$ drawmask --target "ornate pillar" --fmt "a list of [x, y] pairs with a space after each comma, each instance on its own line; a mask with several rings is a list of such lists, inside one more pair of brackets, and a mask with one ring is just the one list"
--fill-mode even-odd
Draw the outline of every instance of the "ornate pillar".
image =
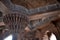
[[[17, 35], [17, 37], [20, 36], [20, 39], [19, 40], [26, 40], [24, 39], [25, 27], [29, 25], [26, 25], [30, 23], [28, 23], [29, 21], [27, 17], [28, 16], [22, 13], [9, 13], [11, 14], [7, 14], [5, 15], [3, 20], [6, 25], [6, 27], [9, 31], [12, 35], [13, 33], [13, 40], [18, 40], [16, 37]], [[16, 38], [17, 39], [15, 39], [15, 38]]]

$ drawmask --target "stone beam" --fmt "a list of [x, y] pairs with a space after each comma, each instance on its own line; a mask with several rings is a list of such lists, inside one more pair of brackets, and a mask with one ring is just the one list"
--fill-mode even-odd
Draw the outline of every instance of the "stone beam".
[[16, 12], [27, 13], [28, 11], [25, 7], [18, 5], [12, 3], [11, 0], [1, 0], [2, 3], [9, 9], [13, 12]]
[[9, 13], [9, 11], [5, 5], [0, 1], [0, 12], [4, 13], [3, 14], [3, 16], [8, 13]]
[[1, 1], [5, 6], [6, 4], [6, 8], [7, 7], [14, 12], [18, 12], [25, 13], [29, 15], [31, 15], [35, 14], [39, 12], [40, 13], [49, 11], [58, 10], [60, 9], [60, 4], [59, 3], [50, 5], [45, 6], [36, 8], [34, 9], [28, 9], [20, 5], [16, 5], [11, 2], [11, 0], [1, 0]]
[[40, 7], [33, 9], [29, 9], [29, 11], [30, 15], [38, 13], [42, 13], [50, 11], [56, 10], [60, 9], [60, 5], [58, 4], [51, 4], [53, 5], [49, 5], [41, 7]]
[[[43, 27], [41, 26], [48, 24], [46, 23], [50, 23], [50, 22], [58, 19], [59, 18], [60, 18], [58, 15], [60, 15], [60, 14], [56, 15], [51, 15], [45, 18], [39, 19], [41, 20], [36, 20], [36, 22], [32, 21], [30, 24], [32, 26], [28, 27], [32, 30], [35, 30], [39, 27]], [[32, 23], [34, 22], [34, 24]]]
[[58, 11], [53, 11], [40, 14], [33, 15], [29, 16], [29, 20], [36, 20], [40, 19], [45, 18], [52, 15], [58, 15], [60, 12], [60, 10], [56, 10]]

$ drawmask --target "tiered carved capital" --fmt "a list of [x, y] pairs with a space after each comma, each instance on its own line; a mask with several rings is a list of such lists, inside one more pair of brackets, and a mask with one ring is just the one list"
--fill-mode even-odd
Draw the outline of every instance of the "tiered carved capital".
[[23, 31], [24, 29], [27, 25], [28, 23], [29, 25], [28, 21], [29, 22], [28, 16], [22, 13], [9, 13], [11, 14], [6, 14], [3, 19], [4, 23], [8, 26], [5, 27], [11, 30], [9, 31], [16, 32]]

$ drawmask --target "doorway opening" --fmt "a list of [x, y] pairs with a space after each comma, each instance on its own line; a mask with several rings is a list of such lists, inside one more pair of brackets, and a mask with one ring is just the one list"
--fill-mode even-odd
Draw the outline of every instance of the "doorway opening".
[[46, 31], [43, 37], [43, 40], [57, 40], [57, 39], [54, 33], [49, 32], [51, 31]]
[[14, 36], [10, 35], [3, 40], [12, 40], [13, 37]]
[[52, 33], [50, 39], [51, 40], [57, 40], [56, 36]]

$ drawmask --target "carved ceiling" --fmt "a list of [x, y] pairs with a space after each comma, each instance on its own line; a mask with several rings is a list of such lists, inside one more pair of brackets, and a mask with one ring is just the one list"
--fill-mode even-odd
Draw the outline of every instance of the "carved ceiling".
[[[27, 37], [28, 37], [28, 35], [31, 35], [34, 36], [33, 33], [35, 34], [34, 32], [37, 31], [37, 29], [39, 29], [39, 31], [38, 32], [36, 32], [36, 36], [38, 34], [39, 35], [39, 34], [43, 36], [43, 34], [42, 33], [44, 33], [45, 31], [50, 30], [52, 32], [56, 33], [57, 36], [60, 35], [59, 33], [60, 31], [59, 30], [60, 30], [59, 26], [58, 27], [55, 24], [54, 25], [52, 21], [54, 21], [60, 18], [60, 5], [59, 4], [57, 4], [57, 0], [53, 0], [53, 1], [52, 0], [11, 0], [12, 1], [12, 3], [10, 2], [10, 0], [7, 0], [5, 1], [5, 0], [1, 0], [1, 2], [9, 9], [11, 8], [11, 10], [9, 10], [10, 13], [9, 13], [9, 15], [7, 14], [3, 16], [5, 18], [3, 20], [6, 25], [5, 26], [8, 25], [9, 27], [8, 28], [15, 29], [13, 30], [15, 32], [18, 31], [17, 29], [18, 29], [19, 27], [22, 28], [24, 27], [24, 30], [22, 30], [22, 33], [20, 29], [19, 32], [21, 32], [21, 34], [20, 34], [21, 36], [25, 36], [23, 35], [23, 32], [25, 32], [25, 27], [27, 27], [28, 26], [30, 28], [31, 31], [30, 31], [30, 33], [28, 33]], [[34, 15], [25, 15], [26, 13], [29, 13], [29, 14], [34, 14]], [[6, 9], [2, 11], [5, 11], [4, 13], [5, 14], [5, 12], [8, 13], [7, 11], [5, 11]], [[43, 14], [41, 14], [41, 11], [43, 12]], [[4, 7], [2, 6], [2, 8], [1, 9], [3, 9]], [[28, 20], [28, 22], [25, 22], [25, 21]], [[24, 26], [27, 23], [28, 25]], [[44, 6], [42, 8], [39, 7]], [[10, 12], [11, 11], [13, 10], [13, 12]], [[52, 4], [52, 5], [49, 5], [49, 4]], [[31, 36], [29, 36], [29, 39]], [[25, 13], [24, 15], [23, 12]], [[12, 3], [14, 3], [13, 5]], [[15, 4], [17, 4], [16, 6]], [[25, 9], [24, 7], [26, 7]], [[36, 8], [35, 10], [34, 8]], [[31, 9], [33, 9], [32, 11]], [[52, 11], [53, 9], [54, 11]], [[7, 22], [7, 24], [5, 22]], [[22, 24], [22, 26], [20, 24]], [[13, 27], [13, 25], [15, 26]], [[51, 29], [53, 29], [53, 31]], [[41, 38], [38, 36], [39, 38]], [[39, 15], [38, 12], [39, 12]], [[13, 24], [13, 25], [10, 24]], [[18, 38], [19, 39], [20, 37]], [[9, 4], [11, 4], [9, 5]], [[21, 6], [21, 5], [23, 5]], [[25, 6], [23, 7], [23, 6]], [[27, 8], [29, 8], [27, 9]], [[23, 11], [21, 12], [21, 11]], [[20, 14], [20, 13], [22, 13]], [[13, 14], [11, 15], [11, 14]], [[26, 20], [25, 19], [26, 18]], [[24, 25], [23, 24], [24, 23]], [[49, 25], [47, 26], [47, 25]], [[16, 27], [18, 27], [16, 28]], [[55, 30], [55, 29], [57, 29]], [[22, 38], [23, 39], [23, 37]], [[19, 5], [20, 5], [20, 6]], [[46, 5], [47, 5], [47, 6]], [[37, 12], [36, 12], [37, 11]], [[35, 14], [36, 13], [36, 14]], [[9, 22], [9, 23], [8, 23]], [[60, 23], [60, 22], [59, 22]], [[9, 25], [8, 25], [9, 24]], [[18, 25], [19, 24], [19, 25]], [[11, 25], [11, 26], [10, 25]], [[17, 25], [17, 26], [16, 25]], [[16, 26], [16, 27], [15, 27]], [[19, 26], [19, 27], [18, 26]], [[20, 26], [21, 26], [21, 27]], [[23, 26], [23, 27], [22, 26]], [[7, 27], [6, 27], [7, 28]], [[13, 27], [13, 28], [12, 27]], [[12, 30], [11, 31], [12, 31]], [[40, 31], [40, 32], [39, 31]], [[59, 31], [59, 32], [58, 32]], [[32, 32], [32, 33], [31, 32]], [[39, 32], [39, 33], [38, 33]], [[31, 34], [30, 33], [31, 33]], [[41, 33], [41, 34], [40, 33]], [[22, 35], [21, 34], [22, 34]], [[58, 34], [58, 35], [57, 34]], [[60, 36], [59, 36], [60, 37]], [[33, 38], [33, 37], [32, 38]]]
[[53, 0], [13, 0], [11, 1], [15, 4], [21, 5], [29, 9], [31, 8], [35, 8], [43, 6], [50, 4], [53, 4], [58, 2], [55, 0], [51, 1]]

